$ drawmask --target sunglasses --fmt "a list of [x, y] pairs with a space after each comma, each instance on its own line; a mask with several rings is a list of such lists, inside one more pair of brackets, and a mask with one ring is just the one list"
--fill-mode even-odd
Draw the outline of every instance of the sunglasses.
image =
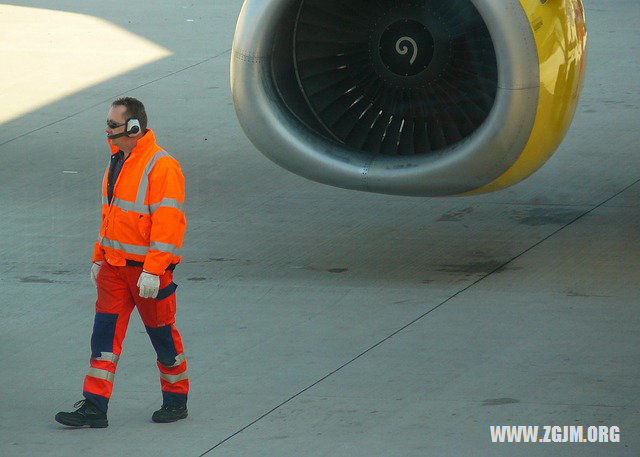
[[126, 123], [116, 123], [116, 122], [108, 119], [106, 123], [109, 128], [113, 129], [126, 125]]

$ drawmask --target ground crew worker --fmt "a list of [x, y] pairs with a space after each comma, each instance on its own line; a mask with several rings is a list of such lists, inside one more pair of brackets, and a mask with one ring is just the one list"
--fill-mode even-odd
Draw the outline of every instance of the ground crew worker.
[[157, 145], [153, 131], [147, 128], [147, 116], [143, 104], [134, 98], [126, 97], [114, 101], [108, 114], [106, 131], [112, 154], [102, 185], [102, 221], [99, 238], [95, 244], [91, 278], [97, 288], [96, 312], [91, 342], [90, 368], [84, 380], [83, 399], [75, 404], [76, 412], [59, 412], [54, 420], [69, 426], [107, 427], [107, 409], [117, 365], [131, 312], [137, 308], [156, 352], [163, 400], [161, 408], [153, 413], [152, 420], [156, 422], [172, 422], [187, 417], [187, 396], [189, 388], [186, 363], [181, 337], [175, 325], [176, 299], [172, 271], [181, 259], [179, 252], [186, 227], [186, 220], [183, 210], [185, 196], [183, 175], [178, 161]]

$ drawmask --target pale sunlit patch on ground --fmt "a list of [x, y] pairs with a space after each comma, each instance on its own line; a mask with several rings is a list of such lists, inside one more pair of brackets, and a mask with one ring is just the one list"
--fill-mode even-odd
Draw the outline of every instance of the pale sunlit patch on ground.
[[171, 55], [170, 51], [148, 40], [100, 18], [68, 12], [8, 5], [0, 5], [0, 60], [2, 67], [0, 74], [0, 123], [6, 122], [77, 92], [147, 64]]

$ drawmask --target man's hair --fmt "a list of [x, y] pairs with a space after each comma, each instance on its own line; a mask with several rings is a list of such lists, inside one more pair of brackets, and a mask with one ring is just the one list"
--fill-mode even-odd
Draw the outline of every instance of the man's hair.
[[130, 97], [125, 97], [115, 100], [112, 104], [112, 106], [125, 106], [126, 110], [125, 114], [127, 119], [133, 118], [138, 119], [141, 128], [141, 132], [145, 132], [147, 127], [147, 116], [145, 108], [142, 102], [134, 98]]

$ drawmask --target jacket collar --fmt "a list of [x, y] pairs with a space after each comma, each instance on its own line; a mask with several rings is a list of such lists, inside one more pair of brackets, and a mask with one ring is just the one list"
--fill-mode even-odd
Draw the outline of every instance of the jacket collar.
[[[131, 155], [138, 153], [143, 152], [153, 147], [156, 143], [154, 134], [152, 130], [148, 128], [143, 136], [138, 140], [136, 145], [132, 151], [131, 150]], [[113, 145], [111, 140], [109, 138], [108, 141], [109, 145], [112, 151], [112, 155], [117, 153], [119, 150], [119, 148]]]

